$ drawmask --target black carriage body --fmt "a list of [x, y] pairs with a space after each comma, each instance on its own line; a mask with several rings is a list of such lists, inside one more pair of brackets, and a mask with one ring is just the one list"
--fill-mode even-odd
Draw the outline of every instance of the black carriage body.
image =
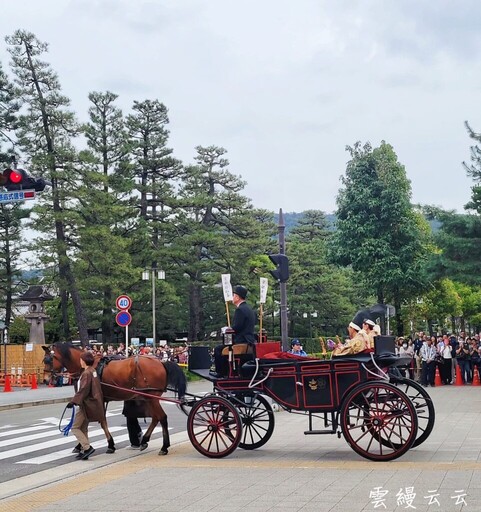
[[[191, 354], [189, 360], [189, 369], [204, 378], [213, 382], [216, 389], [227, 392], [257, 391], [269, 396], [287, 410], [296, 410], [314, 413], [336, 411], [342, 406], [343, 398], [357, 385], [368, 380], [376, 378], [371, 354], [359, 354], [350, 357], [346, 356], [325, 360], [305, 358], [297, 356], [291, 358], [269, 359], [269, 354], [264, 352], [269, 344], [271, 350], [280, 344], [272, 342], [268, 344], [255, 345], [255, 353], [234, 356], [234, 364], [230, 366], [225, 378], [219, 379], [209, 377], [210, 360], [207, 347], [197, 347]], [[394, 341], [394, 337], [382, 337], [384, 342], [388, 340], [389, 344], [377, 350], [379, 358], [385, 353], [390, 357], [386, 362], [386, 366], [403, 363], [401, 359], [391, 353], [391, 345]], [[255, 358], [260, 356], [258, 362], [256, 366]], [[225, 364], [229, 364], [225, 355]]]
[[[257, 373], [252, 355], [247, 363], [241, 358], [236, 358], [236, 371], [230, 373], [227, 378], [214, 380], [217, 389], [231, 393], [246, 391], [250, 390], [260, 392], [270, 397], [287, 410], [298, 410], [315, 412], [326, 412], [339, 410], [343, 397], [356, 385], [368, 379], [369, 375], [364, 366], [372, 361], [368, 355], [357, 358], [343, 358], [328, 360], [307, 360], [261, 359]], [[203, 377], [208, 379], [208, 371], [204, 370], [193, 370]]]
[[338, 361], [334, 360], [318, 361], [308, 360], [277, 364], [273, 364], [268, 361], [263, 361], [263, 372], [266, 376], [272, 368], [268, 378], [262, 384], [262, 391], [288, 410], [299, 410], [315, 412], [327, 412], [339, 409], [344, 395], [360, 382], [367, 380], [367, 373], [360, 362], [355, 360], [344, 360]]
[[[339, 410], [344, 396], [358, 384], [372, 378], [365, 366], [373, 368], [370, 354], [324, 360], [303, 358], [281, 359], [260, 359], [258, 369], [255, 363], [254, 354], [247, 354], [241, 357], [235, 356], [235, 363], [224, 380], [209, 377], [207, 347], [198, 347], [191, 354], [189, 361], [189, 369], [204, 378], [213, 381], [217, 389], [228, 392], [239, 392], [249, 390], [260, 392], [270, 397], [286, 409], [313, 412], [326, 412]], [[255, 347], [259, 349], [263, 345]]]

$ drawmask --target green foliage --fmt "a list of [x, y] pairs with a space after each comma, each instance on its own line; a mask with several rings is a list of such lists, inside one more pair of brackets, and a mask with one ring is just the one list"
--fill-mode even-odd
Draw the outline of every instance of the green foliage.
[[30, 328], [29, 323], [20, 316], [16, 317], [10, 325], [10, 328], [8, 332], [8, 338], [10, 343], [22, 344], [28, 342], [29, 338]]
[[311, 210], [304, 212], [298, 225], [292, 229], [287, 241], [287, 251], [290, 267], [290, 278], [287, 284], [289, 295], [290, 323], [290, 335], [314, 337], [331, 332], [342, 334], [357, 309], [369, 300], [362, 288], [356, 285], [357, 277], [351, 269], [338, 267], [329, 262], [327, 256], [327, 242], [332, 233], [328, 228], [328, 223], [323, 212]]
[[459, 214], [437, 210], [431, 210], [431, 214], [441, 221], [442, 226], [435, 236], [435, 240], [440, 250], [432, 256], [429, 266], [430, 273], [434, 279], [440, 279], [444, 277], [448, 277], [456, 281], [472, 285], [481, 285], [481, 264], [478, 256], [481, 250], [481, 217], [474, 215]]
[[[359, 142], [352, 148], [347, 148], [352, 157], [347, 166], [346, 174], [342, 179], [344, 187], [340, 190], [337, 200], [337, 228], [333, 235], [331, 247], [331, 260], [346, 266], [350, 266], [359, 273], [367, 288], [375, 292], [378, 303], [393, 301], [399, 314], [402, 302], [414, 294], [427, 283], [424, 269], [428, 255], [431, 250], [430, 230], [420, 213], [415, 210], [410, 202], [411, 194], [410, 183], [406, 176], [405, 169], [399, 162], [391, 146], [383, 142], [379, 148], [373, 149], [368, 143], [362, 147]], [[403, 330], [398, 316], [398, 330]]]

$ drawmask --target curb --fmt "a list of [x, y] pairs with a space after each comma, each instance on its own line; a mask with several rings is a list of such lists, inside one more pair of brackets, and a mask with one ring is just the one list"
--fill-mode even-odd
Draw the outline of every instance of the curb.
[[[139, 457], [147, 455], [151, 455], [162, 447], [163, 439], [156, 439], [149, 442], [149, 446], [144, 452], [133, 451], [123, 448], [118, 450], [113, 454], [100, 453], [88, 461], [95, 464], [95, 466], [86, 468], [85, 462], [76, 461], [54, 468], [49, 469], [14, 479], [0, 484], [0, 503], [5, 500], [9, 500], [21, 497], [46, 486], [55, 485], [73, 478], [81, 474], [91, 473], [104, 468], [121, 464], [129, 461], [133, 458]], [[171, 435], [171, 445], [170, 450], [189, 441], [187, 432], [180, 432]]]
[[23, 408], [31, 407], [32, 406], [45, 405], [68, 402], [69, 398], [58, 398], [54, 399], [43, 399], [35, 401], [24, 402], [9, 404], [0, 405], [0, 411], [16, 409]]

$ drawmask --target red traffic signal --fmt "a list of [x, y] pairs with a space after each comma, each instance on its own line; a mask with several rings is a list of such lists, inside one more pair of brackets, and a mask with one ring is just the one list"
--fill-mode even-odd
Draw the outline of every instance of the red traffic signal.
[[0, 176], [0, 186], [4, 187], [8, 190], [20, 190], [22, 182], [24, 177], [21, 171], [9, 169], [5, 169]]
[[289, 270], [288, 259], [286, 255], [282, 254], [275, 254], [273, 255], [269, 255], [269, 260], [277, 266], [276, 270], [270, 271], [271, 275], [278, 281], [282, 283], [287, 282], [289, 275]]
[[21, 169], [5, 169], [1, 175], [0, 173], [0, 187], [4, 187], [8, 191], [14, 191], [19, 190], [32, 189], [38, 192], [43, 191], [47, 183], [43, 178], [36, 178], [29, 176], [25, 170]]

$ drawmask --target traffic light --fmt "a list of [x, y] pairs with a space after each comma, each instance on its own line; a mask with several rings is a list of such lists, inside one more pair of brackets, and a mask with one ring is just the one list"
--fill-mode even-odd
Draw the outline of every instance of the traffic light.
[[0, 177], [0, 185], [7, 189], [9, 191], [19, 190], [22, 188], [22, 184], [24, 179], [24, 174], [26, 177], [26, 173], [24, 171], [20, 170], [5, 169]]
[[283, 254], [274, 254], [269, 256], [269, 260], [277, 266], [276, 270], [270, 271], [271, 275], [278, 281], [282, 283], [287, 281], [289, 276], [289, 272], [288, 257]]
[[39, 192], [44, 190], [46, 183], [43, 178], [36, 178], [29, 176], [25, 170], [21, 169], [5, 169], [1, 175], [0, 173], [0, 186], [2, 186], [8, 191], [13, 191], [29, 189]]

